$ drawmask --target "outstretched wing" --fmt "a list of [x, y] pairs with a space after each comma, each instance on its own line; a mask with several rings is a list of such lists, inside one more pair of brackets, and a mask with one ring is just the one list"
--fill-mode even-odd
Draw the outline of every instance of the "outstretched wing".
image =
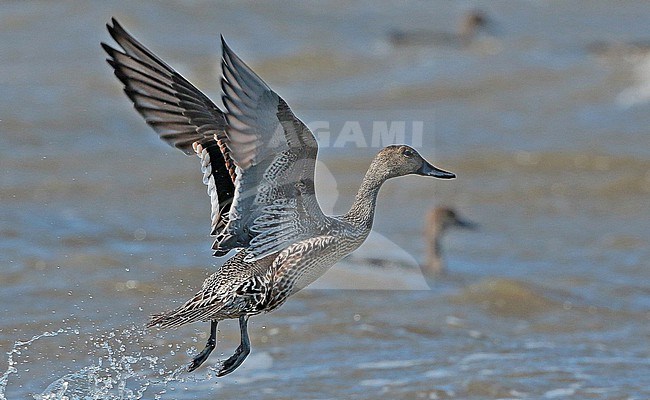
[[285, 248], [291, 244], [308, 237], [319, 234], [324, 230], [327, 220], [316, 201], [313, 181], [318, 145], [309, 128], [295, 116], [285, 101], [281, 98], [231, 50], [222, 38], [223, 53], [222, 60], [222, 99], [227, 111], [226, 143], [237, 168], [234, 198], [223, 239], [215, 244], [222, 250], [246, 246], [248, 255], [246, 260], [256, 260]]
[[[188, 154], [197, 154], [200, 159], [204, 182], [211, 200], [211, 234], [218, 236], [226, 225], [234, 193], [236, 175], [235, 166], [226, 143], [225, 129], [226, 121], [223, 112], [203, 93], [134, 38], [113, 18], [112, 25], [106, 24], [109, 33], [122, 50], [120, 51], [104, 43], [101, 44], [109, 57], [107, 61], [114, 69], [115, 76], [124, 84], [124, 91], [133, 103], [135, 108], [164, 141]], [[215, 255], [222, 255], [226, 252], [215, 252]]]

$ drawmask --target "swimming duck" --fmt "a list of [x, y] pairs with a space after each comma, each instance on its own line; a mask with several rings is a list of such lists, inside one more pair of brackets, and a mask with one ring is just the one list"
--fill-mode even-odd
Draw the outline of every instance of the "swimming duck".
[[455, 48], [461, 48], [469, 46], [481, 31], [486, 31], [491, 26], [492, 22], [490, 18], [483, 12], [479, 10], [473, 10], [465, 13], [459, 21], [457, 32], [448, 32], [423, 29], [408, 30], [396, 29], [391, 30], [388, 34], [388, 39], [391, 44], [395, 46], [443, 46]]
[[433, 208], [428, 212], [425, 220], [424, 237], [426, 244], [426, 262], [420, 265], [422, 272], [430, 287], [432, 287], [434, 279], [445, 273], [445, 268], [442, 253], [442, 247], [441, 242], [444, 234], [449, 228], [456, 227], [467, 229], [477, 229], [477, 224], [461, 218], [455, 210], [449, 207], [442, 206]]

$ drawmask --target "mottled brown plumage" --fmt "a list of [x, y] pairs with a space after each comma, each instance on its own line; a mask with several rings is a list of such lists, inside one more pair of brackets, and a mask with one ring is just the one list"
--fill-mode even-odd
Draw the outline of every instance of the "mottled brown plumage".
[[371, 163], [349, 212], [340, 216], [324, 216], [315, 196], [314, 171], [318, 148], [317, 143], [309, 128], [296, 117], [287, 104], [229, 48], [222, 38], [222, 75], [221, 84], [226, 112], [222, 111], [197, 89], [132, 37], [114, 19], [107, 29], [123, 51], [102, 44], [109, 56], [108, 60], [136, 109], [166, 142], [188, 153], [190, 148], [199, 156], [212, 207], [212, 233], [216, 238], [213, 248], [216, 255], [222, 255], [233, 249], [241, 249], [207, 279], [196, 295], [175, 310], [153, 316], [149, 326], [172, 327], [198, 321], [211, 321], [211, 333], [204, 350], [194, 358], [189, 370], [194, 370], [206, 360], [215, 347], [218, 320], [239, 318], [242, 342], [232, 356], [223, 363], [218, 376], [230, 373], [242, 363], [251, 350], [246, 324], [250, 316], [271, 311], [282, 305], [288, 297], [310, 284], [338, 261], [361, 245], [368, 235], [372, 226], [377, 195], [381, 186], [387, 179], [408, 174], [416, 174], [446, 179], [455, 178], [454, 174], [436, 168], [423, 159], [417, 151], [406, 145], [389, 146], [381, 150]]

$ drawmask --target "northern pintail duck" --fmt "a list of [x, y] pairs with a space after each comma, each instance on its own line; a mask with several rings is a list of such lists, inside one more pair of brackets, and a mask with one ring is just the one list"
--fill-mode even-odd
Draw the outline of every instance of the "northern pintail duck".
[[324, 215], [315, 197], [314, 174], [318, 145], [310, 129], [293, 114], [287, 103], [232, 51], [222, 38], [222, 98], [226, 111], [221, 110], [199, 90], [129, 34], [113, 19], [107, 30], [122, 50], [101, 44], [109, 56], [108, 61], [137, 110], [164, 141], [188, 154], [196, 154], [200, 159], [204, 182], [211, 200], [211, 234], [216, 238], [213, 247], [215, 256], [222, 256], [234, 249], [241, 249], [205, 281], [196, 295], [175, 310], [153, 316], [149, 326], [173, 327], [197, 321], [211, 321], [210, 337], [203, 351], [194, 358], [188, 369], [192, 371], [200, 366], [215, 348], [218, 322], [225, 319], [239, 319], [241, 343], [232, 356], [224, 361], [217, 375], [222, 376], [234, 371], [251, 352], [247, 324], [251, 316], [276, 309], [292, 295], [311, 283], [342, 258], [360, 246], [368, 235], [372, 226], [378, 190], [387, 179], [412, 174], [448, 179], [454, 178], [455, 174], [434, 167], [407, 145], [393, 145], [382, 149], [372, 161], [349, 212], [338, 216]]
[[640, 40], [626, 41], [596, 41], [587, 45], [587, 52], [605, 59], [609, 59], [618, 61], [625, 60], [636, 61], [640, 58], [643, 58], [650, 54], [650, 40], [638, 39]]
[[450, 228], [454, 227], [458, 227], [466, 229], [477, 229], [477, 224], [462, 218], [458, 214], [454, 209], [447, 207], [435, 207], [428, 212], [425, 220], [424, 235], [426, 246], [426, 260], [424, 264], [421, 264], [421, 270], [430, 287], [432, 287], [434, 279], [445, 273], [445, 267], [442, 255], [442, 247], [441, 243], [445, 232]]
[[407, 30], [395, 29], [389, 32], [388, 36], [389, 42], [395, 46], [442, 46], [462, 48], [470, 45], [475, 37], [482, 31], [486, 31], [492, 23], [485, 13], [479, 10], [473, 10], [465, 13], [460, 20], [456, 32], [449, 32], [424, 29]]

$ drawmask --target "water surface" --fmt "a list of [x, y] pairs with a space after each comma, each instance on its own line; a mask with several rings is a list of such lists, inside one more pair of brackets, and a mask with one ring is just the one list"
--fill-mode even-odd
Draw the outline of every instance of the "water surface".
[[[496, 28], [463, 48], [434, 43], [394, 47], [387, 38], [391, 29], [453, 31], [460, 16], [478, 3], [408, 1], [395, 8], [391, 2], [226, 2], [108, 2], [65, 2], [4, 2], [0, 16], [0, 312], [0, 398], [159, 398], [163, 399], [232, 398], [549, 398], [642, 399], [650, 397], [649, 365], [650, 315], [650, 151], [645, 54], [620, 44], [649, 39], [647, 2], [492, 2], [483, 6]], [[221, 323], [219, 346], [207, 366], [190, 375], [182, 367], [207, 339], [207, 323], [164, 332], [143, 330], [148, 315], [174, 306], [192, 294], [219, 261], [209, 256], [209, 205], [196, 160], [164, 145], [133, 111], [107, 64], [98, 42], [110, 40], [103, 26], [112, 16], [213, 98], [218, 99], [219, 32], [292, 106], [296, 113], [316, 130], [321, 141], [320, 192], [326, 211], [345, 212], [380, 141], [373, 146], [373, 122], [406, 122], [405, 138], [436, 164], [458, 173], [458, 180], [445, 182], [408, 177], [388, 182], [380, 194], [375, 231], [368, 246], [275, 312], [251, 319], [252, 355], [235, 374], [216, 380], [219, 359], [229, 356], [239, 342], [236, 322]], [[416, 264], [423, 260], [422, 215], [435, 204], [449, 204], [482, 226], [478, 232], [451, 232], [444, 242], [449, 275], [430, 290], [425, 290]], [[341, 139], [348, 122], [358, 122], [364, 140]], [[421, 143], [416, 143], [412, 121], [421, 122]], [[594, 52], [594, 43], [612, 44], [613, 51]], [[380, 266], [367, 262], [368, 258], [389, 260]]]

